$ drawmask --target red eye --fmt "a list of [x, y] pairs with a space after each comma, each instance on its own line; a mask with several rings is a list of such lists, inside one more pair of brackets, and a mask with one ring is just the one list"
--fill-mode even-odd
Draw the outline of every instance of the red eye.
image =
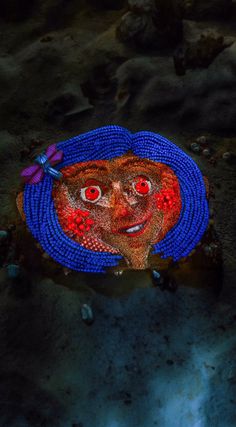
[[98, 201], [101, 198], [102, 194], [101, 188], [98, 186], [92, 185], [81, 189], [81, 196], [82, 200], [87, 201], [94, 203]]
[[143, 177], [137, 177], [133, 183], [133, 187], [137, 194], [142, 195], [146, 195], [150, 193], [151, 187], [151, 183], [147, 178]]

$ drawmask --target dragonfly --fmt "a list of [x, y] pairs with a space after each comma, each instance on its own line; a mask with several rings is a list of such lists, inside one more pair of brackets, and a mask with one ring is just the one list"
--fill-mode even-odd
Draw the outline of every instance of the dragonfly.
[[35, 164], [30, 166], [26, 168], [21, 172], [21, 176], [26, 184], [36, 184], [40, 182], [44, 178], [45, 174], [49, 175], [53, 178], [58, 180], [62, 177], [62, 173], [51, 166], [53, 166], [61, 162], [63, 157], [63, 151], [56, 148], [56, 143], [47, 148], [45, 153], [39, 154], [35, 159]]

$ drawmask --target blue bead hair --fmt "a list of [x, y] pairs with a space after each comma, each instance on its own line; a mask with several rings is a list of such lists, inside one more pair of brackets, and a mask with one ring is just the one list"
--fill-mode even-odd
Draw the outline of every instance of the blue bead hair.
[[[84, 162], [92, 160], [109, 160], [115, 157], [121, 156], [128, 151], [132, 151], [134, 155], [168, 165], [174, 172], [178, 178], [180, 186], [182, 205], [180, 216], [177, 223], [158, 244], [153, 245], [153, 254], [160, 253], [162, 258], [171, 257], [176, 261], [190, 253], [198, 243], [207, 228], [209, 217], [209, 212], [204, 181], [201, 173], [197, 165], [190, 157], [174, 144], [165, 138], [152, 132], [142, 131], [133, 134], [126, 129], [118, 126], [111, 125], [96, 129], [57, 144], [57, 149], [63, 151], [64, 156], [62, 162], [55, 167], [59, 170], [64, 167], [80, 162]], [[49, 175], [45, 175], [42, 181], [35, 185], [26, 184], [24, 194], [24, 209], [27, 224], [33, 235], [39, 242], [44, 250], [55, 260], [65, 266], [76, 271], [97, 273], [106, 271], [106, 268], [117, 266], [122, 257], [108, 252], [97, 252], [87, 249], [67, 236], [62, 229], [58, 219], [52, 196], [53, 178]]]

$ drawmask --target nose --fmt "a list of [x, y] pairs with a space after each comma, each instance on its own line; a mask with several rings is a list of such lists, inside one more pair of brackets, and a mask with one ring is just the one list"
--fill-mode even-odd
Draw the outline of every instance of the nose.
[[133, 210], [127, 199], [125, 197], [121, 190], [115, 189], [113, 192], [111, 200], [112, 216], [113, 219], [115, 220], [124, 218], [133, 214]]
[[116, 204], [118, 205], [114, 207], [113, 213], [113, 217], [114, 219], [123, 218], [129, 216], [131, 213], [131, 211], [128, 206], [124, 205], [123, 203]]

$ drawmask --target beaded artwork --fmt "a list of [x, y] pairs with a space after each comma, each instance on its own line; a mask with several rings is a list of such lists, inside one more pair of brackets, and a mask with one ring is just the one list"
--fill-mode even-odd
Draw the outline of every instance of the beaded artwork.
[[44, 249], [50, 256], [63, 265], [74, 270], [86, 272], [105, 272], [107, 268], [116, 267], [123, 258], [131, 269], [147, 269], [149, 255], [159, 253], [162, 258], [171, 257], [175, 261], [189, 254], [200, 240], [208, 225], [208, 206], [204, 181], [202, 174], [194, 161], [173, 143], [155, 133], [143, 131], [134, 134], [123, 128], [116, 126], [106, 126], [49, 147], [46, 152], [36, 158], [36, 164], [25, 169], [21, 174], [25, 182], [23, 207], [28, 227]]

